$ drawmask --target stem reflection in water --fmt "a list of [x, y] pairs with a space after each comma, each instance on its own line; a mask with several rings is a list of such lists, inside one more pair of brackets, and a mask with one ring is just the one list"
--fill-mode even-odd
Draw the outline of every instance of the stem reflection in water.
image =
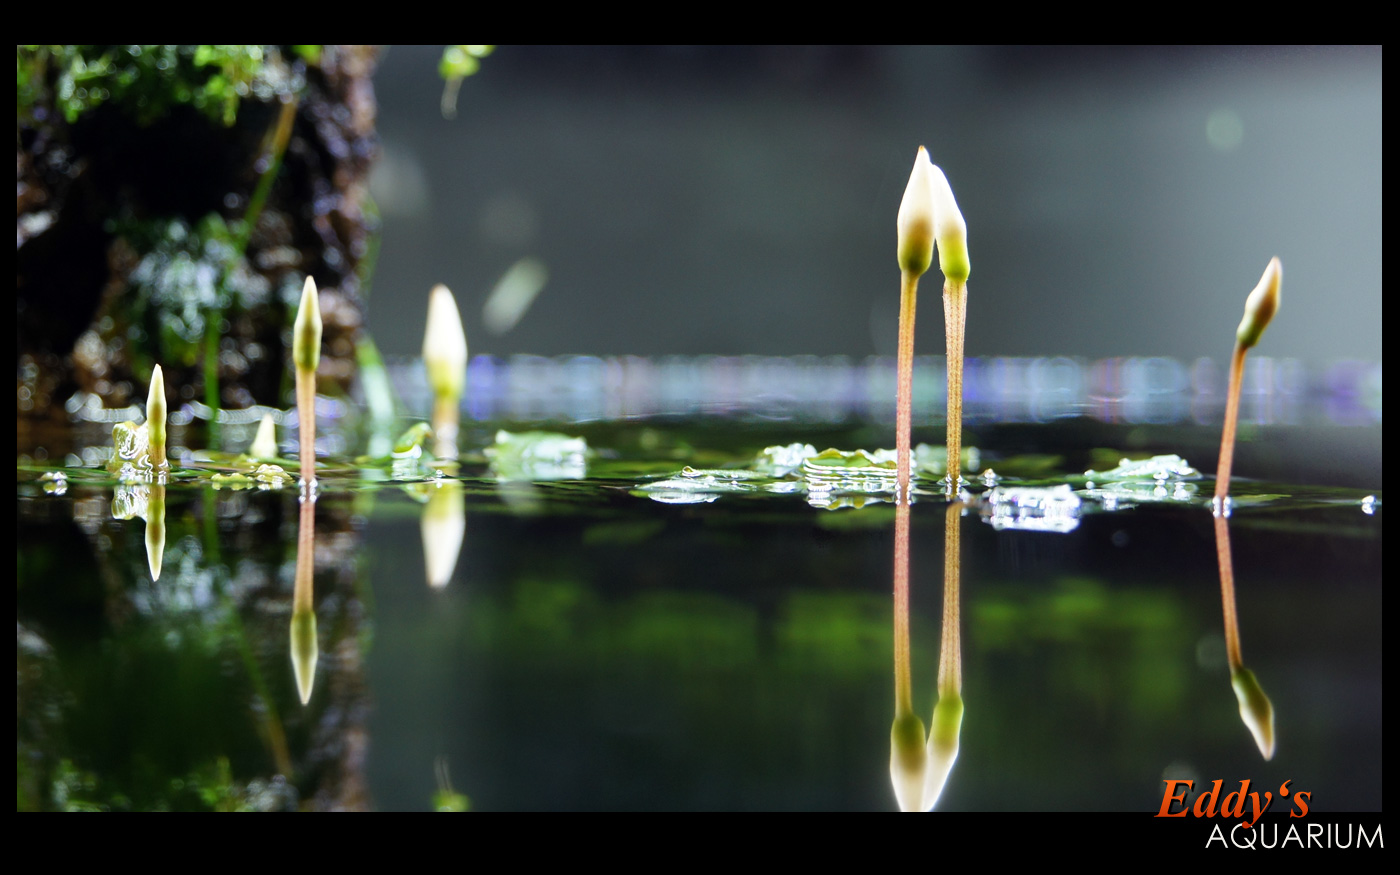
[[292, 662], [299, 695], [303, 705], [309, 703], [313, 688], [315, 671], [319, 653], [315, 615], [313, 607], [313, 584], [315, 557], [315, 495], [308, 490], [301, 497], [293, 608], [290, 633]]
[[1260, 686], [1252, 671], [1245, 667], [1242, 660], [1234, 586], [1230, 539], [1227, 514], [1217, 510], [1214, 519], [1227, 653], [1233, 688], [1238, 699], [1241, 718], [1251, 733], [1265, 760], [1271, 759], [1275, 750], [1274, 714], [1271, 702]]
[[894, 596], [895, 715], [891, 733], [891, 779], [898, 804], [903, 811], [930, 810], [936, 805], [958, 754], [963, 708], [961, 694], [960, 597], [960, 519], [964, 504], [951, 502], [945, 514], [945, 555], [942, 636], [937, 688], [938, 699], [926, 739], [924, 723], [915, 715], [912, 703], [909, 618], [909, 503], [901, 500], [896, 508]]

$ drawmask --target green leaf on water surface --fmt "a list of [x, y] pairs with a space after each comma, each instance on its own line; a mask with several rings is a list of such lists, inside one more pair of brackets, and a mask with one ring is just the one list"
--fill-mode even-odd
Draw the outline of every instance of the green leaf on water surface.
[[846, 451], [830, 448], [812, 456], [805, 458], [802, 463], [803, 469], [808, 472], [819, 472], [844, 469], [880, 473], [896, 471], [897, 459], [895, 450], [877, 450], [872, 452], [861, 449]]
[[584, 438], [540, 431], [513, 433], [502, 430], [497, 432], [495, 445], [484, 450], [493, 471], [502, 480], [544, 480], [581, 479], [586, 476], [587, 461], [591, 453]]
[[778, 477], [786, 476], [801, 467], [807, 459], [817, 456], [817, 452], [812, 444], [793, 443], [783, 446], [770, 446], [761, 451], [750, 464], [750, 469], [758, 473]]

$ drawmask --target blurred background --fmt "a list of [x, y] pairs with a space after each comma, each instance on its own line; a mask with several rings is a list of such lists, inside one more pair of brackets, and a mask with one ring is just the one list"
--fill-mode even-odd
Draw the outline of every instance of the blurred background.
[[[442, 115], [441, 47], [392, 47], [382, 55], [375, 77], [383, 151], [370, 182], [384, 225], [367, 324], [388, 357], [419, 353], [429, 288], [444, 281], [460, 301], [473, 355], [893, 355], [898, 309], [894, 217], [919, 144], [946, 171], [967, 221], [972, 259], [967, 346], [968, 356], [1162, 356], [1227, 360], [1245, 297], [1273, 254], [1284, 264], [1283, 308], [1258, 351], [1299, 361], [1310, 371], [1347, 359], [1379, 362], [1381, 355], [1381, 49], [1373, 48], [1232, 48], [504, 47], [462, 83], [453, 120]], [[924, 285], [917, 346], [921, 355], [944, 351], [937, 271]]]

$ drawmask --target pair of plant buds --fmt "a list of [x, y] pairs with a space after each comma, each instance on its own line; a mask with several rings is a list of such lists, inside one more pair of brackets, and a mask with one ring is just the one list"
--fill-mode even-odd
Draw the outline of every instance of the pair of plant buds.
[[933, 251], [936, 246], [942, 271], [949, 282], [965, 283], [970, 273], [966, 225], [943, 171], [932, 163], [925, 147], [920, 146], [897, 217], [898, 241], [898, 262], [901, 270], [916, 278], [926, 272], [931, 264]]

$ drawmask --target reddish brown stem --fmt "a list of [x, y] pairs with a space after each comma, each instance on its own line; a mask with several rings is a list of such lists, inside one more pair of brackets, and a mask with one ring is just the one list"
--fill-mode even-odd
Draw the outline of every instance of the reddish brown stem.
[[901, 298], [897, 362], [897, 421], [896, 425], [897, 471], [897, 503], [903, 504], [908, 501], [910, 494], [911, 462], [911, 427], [915, 314], [918, 277], [907, 272], [901, 272]]
[[1247, 348], [1236, 344], [1232, 358], [1222, 440], [1217, 470], [1214, 498], [1217, 513], [1224, 513], [1224, 500], [1228, 496], [1236, 433], [1244, 364]]
[[958, 494], [961, 467], [961, 450], [964, 342], [966, 315], [966, 284], [949, 280], [945, 282], [943, 295], [945, 320], [947, 371], [947, 435], [946, 442], [948, 482], [947, 493], [951, 498]]
[[299, 368], [296, 374], [296, 389], [298, 416], [301, 481], [304, 485], [314, 485], [316, 480], [315, 469], [315, 372], [305, 373]]

